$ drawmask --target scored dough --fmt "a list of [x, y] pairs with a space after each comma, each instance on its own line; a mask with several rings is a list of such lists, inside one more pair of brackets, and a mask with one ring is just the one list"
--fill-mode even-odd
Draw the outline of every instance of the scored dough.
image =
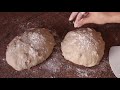
[[9, 44], [6, 51], [6, 59], [7, 63], [15, 69], [15, 70], [20, 71], [26, 69], [28, 69], [40, 63], [41, 63], [49, 57], [53, 50], [55, 43], [54, 38], [51, 33], [50, 33], [48, 29], [42, 28], [38, 28], [40, 29], [36, 29], [24, 32], [22, 35], [18, 36], [15, 37]]
[[101, 33], [95, 31], [95, 30], [88, 28], [82, 28], [72, 31], [68, 32], [64, 39], [61, 43], [61, 46], [62, 54], [66, 60], [68, 60], [76, 64], [85, 66], [86, 67], [91, 67], [96, 65], [99, 64], [99, 63], [103, 56], [104, 55], [105, 43], [102, 38], [101, 35]]

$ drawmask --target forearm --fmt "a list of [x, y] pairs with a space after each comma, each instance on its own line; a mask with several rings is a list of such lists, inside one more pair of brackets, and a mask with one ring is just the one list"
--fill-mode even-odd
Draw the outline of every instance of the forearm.
[[102, 12], [104, 13], [111, 16], [112, 14], [112, 16], [115, 15], [120, 15], [120, 12]]
[[108, 23], [120, 23], [120, 12], [104, 12], [109, 18], [108, 19]]

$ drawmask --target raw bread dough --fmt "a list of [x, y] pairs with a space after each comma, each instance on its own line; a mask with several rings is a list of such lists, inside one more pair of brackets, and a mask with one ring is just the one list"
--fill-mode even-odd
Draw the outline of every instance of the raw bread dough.
[[6, 55], [6, 60], [9, 65], [10, 65], [16, 70], [20, 71], [24, 69], [28, 69], [40, 63], [41, 63], [49, 57], [53, 50], [55, 43], [54, 38], [51, 33], [50, 33], [48, 29], [40, 28], [41, 29], [36, 29], [24, 32], [22, 35], [18, 36], [15, 37], [9, 44], [7, 48]]
[[99, 63], [103, 56], [104, 55], [105, 43], [102, 38], [101, 35], [101, 33], [95, 31], [95, 30], [88, 28], [82, 28], [72, 31], [68, 32], [64, 39], [61, 43], [61, 46], [62, 54], [66, 60], [68, 60], [76, 64], [85, 66], [86, 67], [91, 67], [96, 65], [99, 64]]

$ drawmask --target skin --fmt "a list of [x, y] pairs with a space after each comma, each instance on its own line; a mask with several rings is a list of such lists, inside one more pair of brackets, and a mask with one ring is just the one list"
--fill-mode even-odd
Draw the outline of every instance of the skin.
[[74, 19], [74, 27], [76, 28], [80, 27], [85, 24], [90, 23], [100, 24], [111, 23], [120, 23], [120, 12], [88, 12], [87, 16], [83, 18], [82, 16], [87, 12], [72, 12], [72, 13], [69, 18], [69, 21], [73, 21]]

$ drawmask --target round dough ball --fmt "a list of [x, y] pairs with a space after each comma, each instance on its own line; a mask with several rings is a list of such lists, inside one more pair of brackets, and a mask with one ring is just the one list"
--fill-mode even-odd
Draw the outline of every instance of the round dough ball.
[[8, 64], [12, 66], [15, 70], [20, 71], [26, 69], [28, 69], [40, 63], [41, 63], [49, 57], [53, 50], [55, 43], [54, 38], [51, 33], [50, 33], [48, 29], [40, 28], [41, 29], [36, 29], [24, 32], [22, 35], [18, 36], [15, 37], [9, 44], [6, 51], [6, 60]]
[[85, 66], [86, 67], [91, 67], [96, 65], [99, 64], [99, 63], [103, 56], [104, 55], [105, 43], [102, 38], [101, 35], [101, 33], [95, 31], [95, 30], [88, 28], [82, 28], [72, 31], [68, 32], [64, 39], [61, 43], [61, 46], [62, 54], [66, 60], [68, 60], [76, 64]]

